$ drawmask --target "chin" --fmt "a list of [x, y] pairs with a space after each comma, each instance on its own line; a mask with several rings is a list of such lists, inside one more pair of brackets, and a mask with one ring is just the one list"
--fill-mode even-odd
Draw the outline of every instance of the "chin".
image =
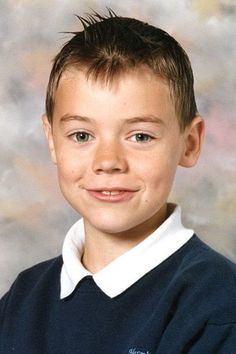
[[95, 223], [88, 222], [93, 229], [95, 229], [100, 232], [108, 234], [116, 234], [124, 232], [128, 230], [129, 228], [129, 226], [123, 223], [117, 223], [117, 221], [112, 222], [112, 220], [106, 221], [108, 220], [99, 220], [99, 222], [93, 222]]

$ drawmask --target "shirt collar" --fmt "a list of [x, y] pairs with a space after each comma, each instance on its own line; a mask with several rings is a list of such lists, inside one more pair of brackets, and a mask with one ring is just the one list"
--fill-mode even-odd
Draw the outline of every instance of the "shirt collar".
[[70, 295], [81, 280], [88, 275], [92, 277], [99, 288], [107, 295], [112, 298], [122, 293], [147, 273], [163, 262], [187, 242], [193, 235], [193, 230], [185, 228], [182, 224], [181, 219], [181, 211], [180, 207], [173, 204], [167, 204], [173, 211], [163, 224], [143, 241], [125, 253], [114, 260], [101, 270], [94, 274], [85, 269], [81, 261], [83, 250], [85, 237], [84, 232], [84, 223], [82, 218], [76, 222], [67, 233], [63, 246], [62, 254], [63, 258], [63, 264], [61, 272], [61, 299]]

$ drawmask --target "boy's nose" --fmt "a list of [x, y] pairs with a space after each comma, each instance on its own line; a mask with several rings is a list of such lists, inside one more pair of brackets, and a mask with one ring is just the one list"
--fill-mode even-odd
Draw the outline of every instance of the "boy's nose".
[[96, 174], [109, 173], [124, 173], [128, 169], [128, 165], [123, 151], [119, 144], [110, 143], [102, 146], [97, 147], [96, 153], [95, 153], [92, 166], [93, 170]]

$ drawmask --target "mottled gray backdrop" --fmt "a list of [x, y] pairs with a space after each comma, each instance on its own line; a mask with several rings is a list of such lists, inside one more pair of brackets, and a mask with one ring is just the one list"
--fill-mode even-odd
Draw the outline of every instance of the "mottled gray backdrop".
[[144, 2], [131, 0], [119, 1], [45, 0], [0, 0], [0, 43], [1, 47], [0, 64], [0, 184], [0, 294], [4, 293], [15, 278], [18, 272], [35, 263], [58, 254], [66, 231], [78, 216], [64, 201], [58, 189], [55, 167], [50, 162], [41, 126], [41, 115], [44, 110], [44, 96], [52, 58], [69, 36], [59, 32], [78, 30], [78, 22], [74, 14], [83, 14], [91, 9], [104, 13], [107, 6], [113, 8], [118, 14], [136, 17], [149, 22], [166, 30], [177, 38], [187, 51], [192, 61], [195, 77], [195, 84], [199, 110], [206, 119], [207, 131], [202, 157], [197, 167], [189, 170], [180, 169], [177, 175], [177, 180], [171, 198], [181, 204], [185, 215], [185, 222], [196, 230], [202, 239], [232, 259], [236, 260], [235, 222], [236, 202], [236, 111], [235, 99], [236, 79], [235, 75], [236, 51], [236, 0], [148, 0]]

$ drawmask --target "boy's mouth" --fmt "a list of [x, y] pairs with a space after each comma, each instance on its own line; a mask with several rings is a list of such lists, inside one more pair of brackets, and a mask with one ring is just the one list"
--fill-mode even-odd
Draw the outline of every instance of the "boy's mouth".
[[115, 191], [111, 190], [113, 191], [106, 190], [102, 191], [99, 192], [105, 195], [117, 195], [122, 191], [119, 190]]
[[134, 195], [136, 191], [135, 190], [120, 188], [121, 187], [117, 188], [106, 189], [108, 188], [101, 189], [87, 189], [88, 193], [94, 198], [100, 201], [109, 202], [122, 202], [131, 199]]

